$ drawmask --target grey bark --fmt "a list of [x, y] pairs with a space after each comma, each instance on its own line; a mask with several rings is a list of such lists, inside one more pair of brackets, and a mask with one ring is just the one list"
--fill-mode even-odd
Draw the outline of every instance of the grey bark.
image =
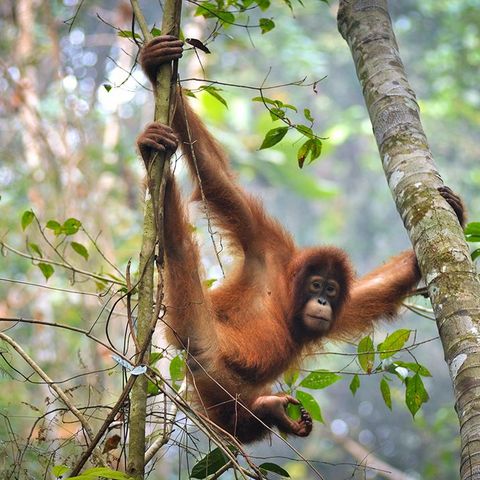
[[460, 476], [462, 480], [480, 479], [480, 342], [480, 283], [461, 229], [452, 209], [436, 191], [443, 183], [432, 157], [420, 120], [419, 108], [413, 91], [407, 80], [390, 19], [386, 0], [341, 0], [338, 15], [338, 28], [350, 47], [370, 117], [388, 183], [415, 250], [433, 307], [447, 363], [450, 370], [461, 434], [461, 463]]

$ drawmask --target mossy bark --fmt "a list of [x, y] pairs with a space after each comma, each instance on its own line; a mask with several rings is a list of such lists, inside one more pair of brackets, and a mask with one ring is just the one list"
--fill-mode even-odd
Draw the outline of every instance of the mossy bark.
[[[158, 303], [162, 298], [160, 276], [155, 287], [154, 280], [155, 266], [163, 263], [163, 201], [165, 185], [165, 179], [170, 167], [168, 158], [164, 155], [156, 154], [152, 160], [148, 174], [148, 189], [144, 213], [144, 226], [139, 266], [139, 271], [141, 276], [138, 288], [139, 299], [136, 336], [142, 351], [137, 352], [136, 363], [148, 363], [151, 337], [155, 328], [159, 307]], [[144, 478], [145, 470], [147, 395], [147, 379], [142, 375], [133, 386], [130, 403], [129, 430], [129, 447], [127, 471], [135, 479], [140, 480]], [[158, 72], [155, 90], [155, 121], [169, 125], [172, 100], [175, 90], [176, 68], [167, 63]], [[179, 35], [182, 0], [166, 0], [164, 4], [161, 34]], [[142, 13], [136, 0], [131, 0], [133, 10], [146, 42], [152, 38]], [[155, 308], [155, 297], [157, 301], [157, 308]]]
[[437, 190], [443, 183], [433, 159], [420, 120], [419, 110], [415, 95], [407, 80], [390, 19], [386, 0], [341, 0], [338, 15], [338, 28], [350, 47], [365, 100], [387, 179], [399, 212], [412, 241], [433, 307], [447, 362], [450, 368], [461, 432], [461, 479], [480, 479], [480, 351], [480, 284], [459, 224], [452, 210]]

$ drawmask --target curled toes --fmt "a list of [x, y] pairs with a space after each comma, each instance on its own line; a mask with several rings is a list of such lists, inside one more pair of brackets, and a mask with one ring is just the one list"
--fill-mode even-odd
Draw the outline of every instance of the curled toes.
[[313, 423], [311, 415], [302, 407], [300, 411], [301, 413], [301, 417], [299, 421], [298, 422], [301, 426], [302, 427], [300, 432], [299, 433], [300, 436], [308, 436], [311, 432], [313, 427]]

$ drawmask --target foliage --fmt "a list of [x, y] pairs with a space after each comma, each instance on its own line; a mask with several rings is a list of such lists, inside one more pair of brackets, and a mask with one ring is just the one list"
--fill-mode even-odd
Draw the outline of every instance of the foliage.
[[[396, 358], [398, 354], [409, 350], [406, 344], [411, 336], [411, 330], [399, 329], [386, 336], [384, 341], [375, 346], [371, 337], [367, 336], [361, 339], [357, 347], [357, 361], [364, 375], [381, 374], [379, 386], [383, 402], [392, 411], [392, 398], [390, 388], [393, 374], [405, 387], [405, 404], [414, 417], [424, 403], [430, 399], [425, 389], [422, 378], [432, 376], [427, 368], [419, 363], [402, 361]], [[299, 387], [316, 390], [324, 389], [334, 384], [343, 378], [343, 376], [326, 370], [314, 370], [301, 379], [298, 370], [289, 370], [284, 375], [283, 379], [287, 387], [286, 391], [294, 395], [315, 420], [324, 423], [320, 407], [316, 399], [310, 394], [299, 389]], [[354, 373], [349, 385], [352, 395], [356, 394], [361, 385], [359, 373]], [[287, 410], [290, 416], [295, 419], [299, 418], [299, 407], [290, 404]]]
[[[130, 67], [140, 35], [131, 31], [131, 17], [123, 21], [120, 8], [111, 28], [106, 13], [80, 2], [42, 2], [34, 12], [34, 25], [21, 32], [21, 15], [8, 13], [18, 7], [3, 9], [0, 50], [4, 64], [0, 70], [2, 162], [0, 168], [1, 241], [28, 255], [26, 260], [2, 247], [2, 281], [0, 285], [0, 310], [5, 317], [59, 323], [62, 328], [23, 323], [2, 323], [67, 391], [79, 406], [106, 405], [118, 394], [126, 368], [114, 367], [109, 351], [91, 338], [99, 337], [120, 351], [133, 345], [127, 328], [125, 271], [130, 258], [135, 258], [139, 242], [143, 171], [132, 147], [140, 126], [151, 118], [142, 76]], [[198, 40], [213, 53], [207, 58], [198, 44], [185, 54], [184, 66], [205, 68], [201, 76], [226, 83], [193, 82], [202, 115], [228, 150], [242, 181], [254, 192], [262, 188], [267, 207], [295, 233], [299, 244], [332, 243], [348, 248], [360, 273], [408, 244], [398, 233], [402, 229], [384, 181], [347, 48], [339, 37], [331, 11], [321, 2], [217, 1], [211, 0], [194, 9], [203, 20]], [[419, 348], [412, 361], [413, 344], [406, 357], [374, 343], [356, 353], [359, 371], [349, 371], [333, 360], [318, 373], [342, 376], [327, 392], [332, 401], [323, 401], [325, 391], [300, 385], [306, 376], [291, 371], [283, 380], [316, 418], [340, 418], [348, 410], [349, 435], [355, 436], [354, 422], [374, 432], [379, 442], [371, 448], [400, 465], [408, 465], [422, 478], [449, 479], [456, 475], [456, 423], [445, 403], [452, 403], [437, 342]], [[389, 3], [406, 64], [415, 86], [436, 158], [451, 185], [468, 200], [471, 218], [479, 218], [479, 205], [473, 201], [480, 184], [478, 129], [480, 122], [478, 93], [478, 2], [457, 0], [402, 1]], [[6, 474], [19, 479], [28, 468], [28, 476], [42, 478], [51, 466], [80, 454], [71, 420], [57, 400], [48, 395], [11, 349], [2, 345], [2, 390], [10, 392], [0, 400], [1, 411], [7, 413], [0, 423], [1, 457], [12, 464]], [[409, 393], [409, 404], [415, 412], [415, 425], [405, 421], [400, 408], [391, 416], [360, 418], [355, 411], [365, 392], [377, 413], [381, 402], [393, 409], [398, 401], [396, 384]], [[166, 383], [180, 386], [184, 359], [160, 348], [149, 360], [155, 374], [166, 372]], [[313, 442], [320, 442], [327, 478], [346, 478], [352, 473], [346, 459], [321, 436], [313, 435]], [[153, 416], [163, 413], [162, 382], [149, 383]], [[259, 150], [268, 132], [279, 127], [288, 130], [278, 144]], [[429, 322], [414, 321], [421, 340], [435, 336]], [[30, 32], [32, 49], [22, 59], [18, 42]], [[432, 371], [435, 381], [427, 386], [432, 400], [428, 403], [421, 383]], [[211, 253], [207, 252], [205, 264], [211, 279], [221, 277], [212, 267]], [[467, 239], [475, 244], [479, 229], [467, 226]], [[181, 447], [185, 423], [178, 423], [176, 442]], [[91, 418], [100, 418], [105, 410], [86, 407]], [[351, 405], [344, 393], [348, 384], [356, 399]], [[151, 18], [158, 19], [158, 5], [151, 3]], [[74, 333], [64, 326], [85, 329], [85, 334]], [[396, 446], [390, 453], [383, 448], [394, 441]], [[97, 276], [82, 275], [68, 265]], [[132, 286], [138, 276], [132, 264]], [[253, 93], [241, 86], [259, 86]], [[321, 148], [322, 162], [313, 162]], [[308, 74], [303, 86], [294, 83]], [[329, 76], [314, 90], [316, 80]], [[273, 103], [254, 100], [262, 95]], [[33, 94], [34, 103], [22, 103]], [[380, 431], [389, 435], [384, 443]]]
[[[480, 243], [480, 222], [473, 222], [468, 224], [465, 228], [465, 234], [467, 242], [476, 243]], [[471, 254], [473, 261], [480, 257], [480, 248], [476, 248]]]

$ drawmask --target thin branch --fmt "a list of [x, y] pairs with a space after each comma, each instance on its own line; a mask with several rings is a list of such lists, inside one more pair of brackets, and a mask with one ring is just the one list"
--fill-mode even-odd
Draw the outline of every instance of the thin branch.
[[125, 274], [109, 259], [98, 245], [97, 240], [100, 235], [101, 231], [96, 238], [93, 238], [88, 231], [84, 228], [82, 228], [83, 231], [89, 239], [94, 246], [97, 251], [108, 264], [123, 278], [125, 278]]
[[58, 328], [68, 330], [75, 332], [80, 333], [84, 335], [95, 342], [99, 344], [116, 355], [122, 358], [130, 363], [129, 358], [123, 355], [123, 354], [93, 335], [86, 330], [68, 325], [54, 322], [50, 322], [32, 319], [28, 319], [19, 317], [0, 317], [0, 322], [13, 322], [20, 323], [35, 324]]
[[260, 91], [276, 89], [291, 86], [301, 86], [305, 87], [314, 86], [327, 77], [325, 76], [318, 80], [309, 83], [305, 83], [307, 76], [299, 80], [287, 83], [273, 85], [267, 86], [260, 86], [240, 84], [218, 81], [207, 79], [194, 77], [181, 79], [182, 84], [183, 83], [191, 81], [203, 83], [207, 83], [210, 85], [219, 85], [242, 89]]
[[67, 264], [48, 259], [36, 257], [32, 255], [22, 252], [10, 246], [4, 242], [0, 240], [0, 247], [4, 248], [21, 257], [26, 258], [32, 261], [32, 262], [45, 263], [58, 266], [76, 273], [80, 274], [102, 281], [102, 282], [114, 284], [122, 286], [126, 286], [126, 284], [113, 279], [89, 272]]
[[[145, 457], [145, 464], [148, 464], [153, 458], [158, 451], [170, 440], [171, 434], [173, 430], [174, 420], [178, 410], [178, 405], [172, 402], [169, 410], [165, 416], [165, 420], [162, 434], [152, 443], [146, 452]], [[185, 378], [178, 392], [178, 396], [181, 397], [185, 393], [187, 386]], [[172, 419], [171, 421], [167, 422], [167, 417]]]
[[104, 297], [108, 292], [108, 290], [102, 293], [86, 292], [78, 290], [67, 289], [59, 287], [55, 287], [43, 284], [33, 282], [29, 282], [15, 279], [11, 279], [3, 277], [0, 277], [0, 282], [5, 282], [24, 285], [28, 286], [32, 286], [38, 288], [42, 288], [54, 291], [58, 291], [66, 293], [70, 293], [79, 295], [94, 296], [98, 298]]
[[367, 449], [354, 440], [348, 437], [343, 437], [332, 433], [324, 428], [327, 432], [328, 437], [343, 448], [361, 463], [359, 466], [366, 470], [373, 471], [378, 475], [386, 479], [393, 480], [414, 480], [411, 476], [406, 473], [401, 471], [375, 456], [372, 452]]
[[[76, 407], [70, 400], [63, 390], [51, 379], [48, 376], [44, 370], [25, 352], [21, 346], [10, 337], [2, 332], [0, 332], [0, 338], [10, 345], [25, 361], [50, 387], [58, 396], [77, 419], [78, 419], [91, 443], [93, 443], [95, 437], [92, 429], [86, 418]], [[95, 444], [92, 451], [96, 464], [103, 466], [105, 465], [100, 450], [95, 447]]]
[[127, 291], [126, 295], [127, 309], [127, 321], [131, 336], [134, 342], [136, 349], [137, 354], [140, 352], [141, 348], [139, 343], [137, 337], [133, 323], [132, 315], [131, 300], [131, 295], [132, 291], [131, 278], [130, 273], [131, 261], [129, 261], [127, 265], [126, 275]]
[[82, 456], [76, 465], [69, 474], [72, 478], [73, 477], [79, 474], [82, 468], [104, 435], [111, 423], [114, 421], [117, 414], [124, 404], [138, 376], [131, 375], [121, 394], [96, 435], [91, 442], [89, 446], [82, 455]]

